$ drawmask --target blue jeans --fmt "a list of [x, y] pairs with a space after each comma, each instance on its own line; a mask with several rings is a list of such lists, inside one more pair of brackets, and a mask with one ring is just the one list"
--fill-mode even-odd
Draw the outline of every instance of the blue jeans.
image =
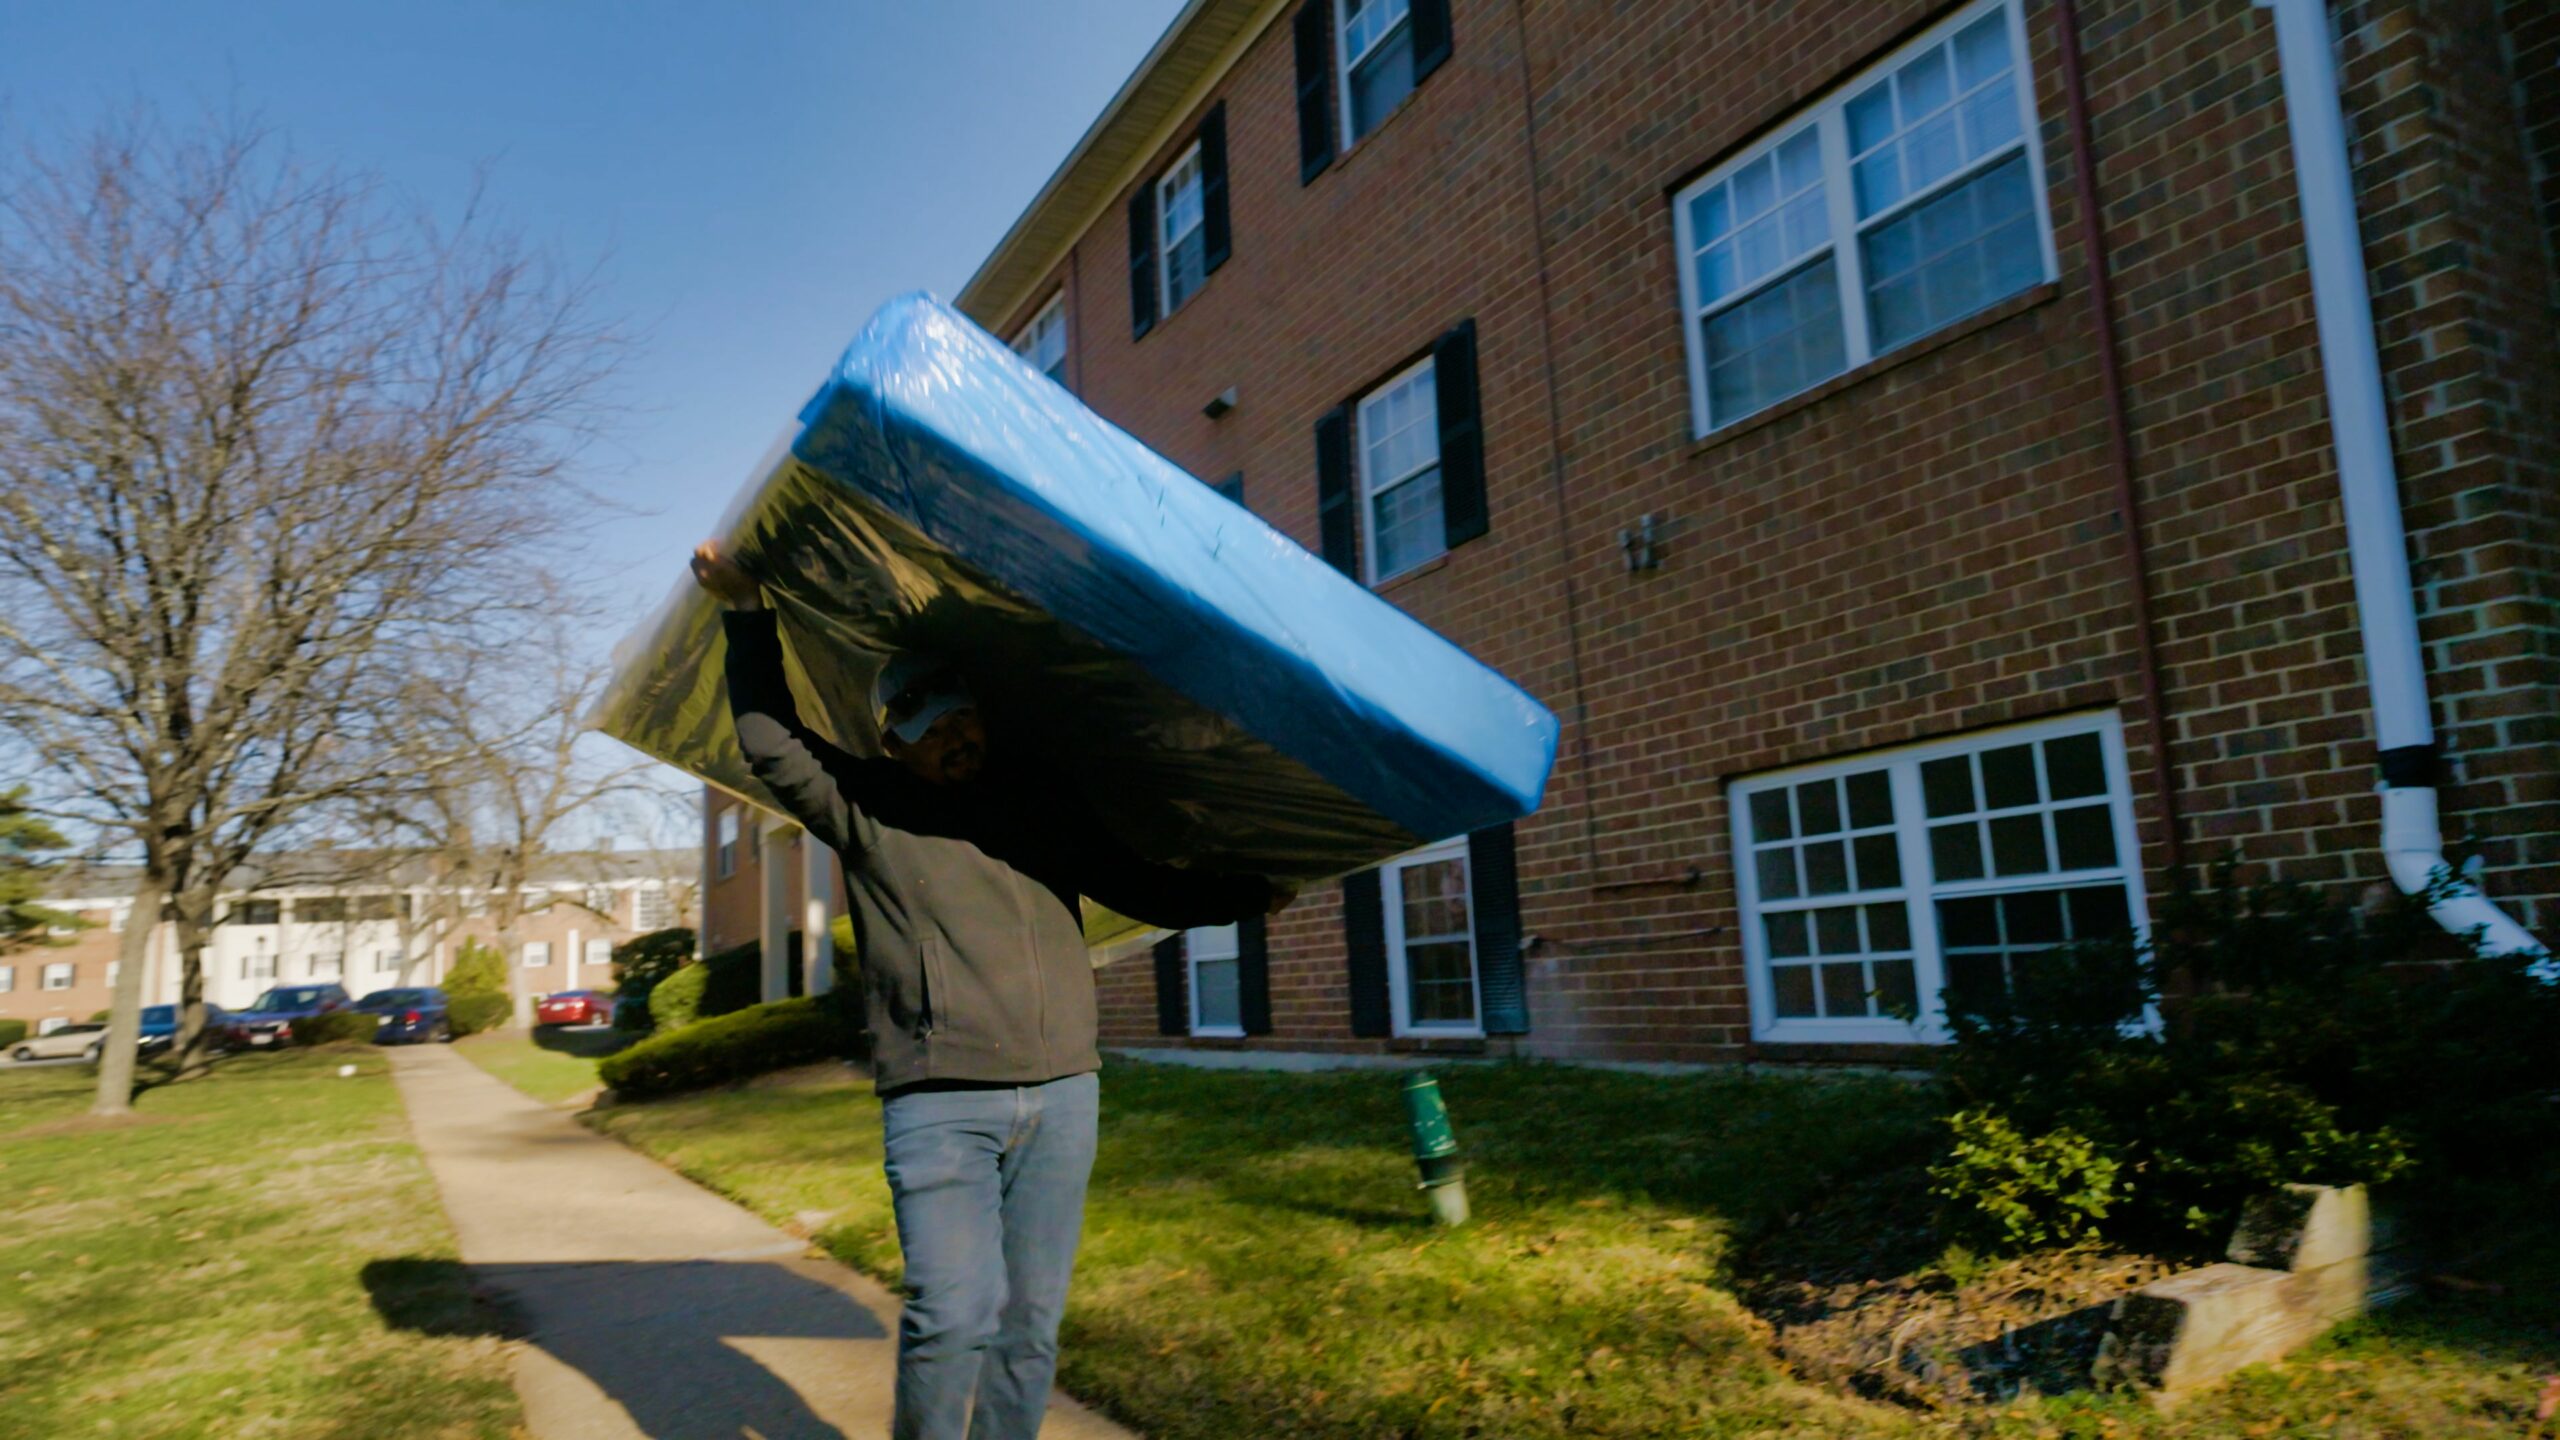
[[893, 1437], [902, 1440], [1034, 1440], [1045, 1414], [1058, 1354], [1057, 1334], [1079, 1239], [1087, 1184], [1096, 1149], [1099, 1076], [1089, 1073], [1021, 1087], [914, 1092], [889, 1097], [883, 1107], [885, 1162], [904, 1259], [907, 1299], [901, 1319]]

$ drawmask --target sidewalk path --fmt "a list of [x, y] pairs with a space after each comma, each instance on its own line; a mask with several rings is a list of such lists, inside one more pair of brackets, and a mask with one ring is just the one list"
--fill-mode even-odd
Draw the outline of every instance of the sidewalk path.
[[[513, 1374], [536, 1440], [873, 1440], [886, 1436], [891, 1402], [898, 1302], [886, 1289], [646, 1158], [517, 1092], [443, 1046], [391, 1050], [395, 1079], [459, 1240], [472, 1284], [500, 1296], [525, 1330]], [[1059, 1396], [1053, 1402], [1042, 1440], [1133, 1440], [1129, 1432]]]

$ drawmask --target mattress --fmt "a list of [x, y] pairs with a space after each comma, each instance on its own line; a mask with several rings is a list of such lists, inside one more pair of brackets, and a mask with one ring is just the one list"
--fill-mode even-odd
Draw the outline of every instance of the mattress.
[[[995, 743], [1069, 779], [1102, 825], [1142, 853], [1170, 862], [1314, 882], [1534, 811], [1554, 760], [1557, 720], [1524, 690], [1108, 422], [956, 311], [921, 293], [890, 302], [873, 317], [739, 494], [715, 532], [764, 584], [785, 640], [786, 669], [806, 721], [849, 751], [878, 753], [868, 687], [888, 653], [922, 648], [967, 672]], [[617, 650], [614, 674], [590, 721], [598, 730], [762, 807], [780, 810], [747, 770], [728, 720], [717, 605], [687, 580]], [[1088, 905], [1088, 940], [1125, 939], [1137, 926]]]

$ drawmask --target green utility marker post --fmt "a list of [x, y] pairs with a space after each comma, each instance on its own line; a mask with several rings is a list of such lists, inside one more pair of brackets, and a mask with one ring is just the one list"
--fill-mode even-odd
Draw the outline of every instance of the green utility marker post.
[[1437, 1081], [1426, 1072], [1413, 1072], [1403, 1079], [1402, 1090], [1420, 1182], [1431, 1203], [1434, 1218], [1444, 1226], [1464, 1224], [1470, 1215], [1458, 1147]]

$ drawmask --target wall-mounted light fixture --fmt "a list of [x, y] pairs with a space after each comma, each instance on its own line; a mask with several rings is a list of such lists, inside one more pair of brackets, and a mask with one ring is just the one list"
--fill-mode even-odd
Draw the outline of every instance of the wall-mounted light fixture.
[[1217, 420], [1233, 409], [1237, 402], [1237, 389], [1233, 386], [1229, 386], [1204, 405], [1202, 412], [1208, 419]]

